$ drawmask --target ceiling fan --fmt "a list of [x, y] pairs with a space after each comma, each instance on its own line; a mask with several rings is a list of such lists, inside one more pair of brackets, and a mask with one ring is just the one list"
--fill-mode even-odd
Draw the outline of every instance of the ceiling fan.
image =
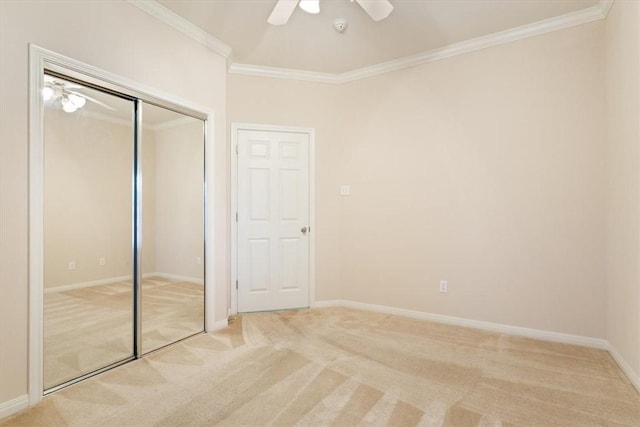
[[[268, 23], [275, 25], [281, 25], [286, 24], [298, 4], [304, 10], [309, 13], [319, 13], [319, 0], [278, 0], [271, 14], [268, 19]], [[393, 5], [387, 0], [355, 0], [374, 21], [379, 21], [387, 18], [393, 9]]]
[[115, 111], [115, 109], [95, 99], [77, 91], [84, 87], [82, 86], [58, 79], [46, 73], [43, 78], [43, 85], [42, 94], [44, 101], [60, 102], [64, 111], [68, 113], [71, 113], [85, 106], [87, 100], [103, 107], [109, 110]]

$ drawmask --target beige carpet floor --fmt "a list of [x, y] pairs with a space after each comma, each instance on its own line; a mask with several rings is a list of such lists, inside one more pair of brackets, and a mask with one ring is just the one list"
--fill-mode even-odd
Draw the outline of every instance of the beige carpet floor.
[[35, 407], [2, 422], [0, 426], [211, 426], [373, 425], [414, 426], [545, 426], [640, 425], [640, 397], [607, 352], [598, 350], [348, 309], [333, 308], [250, 314], [233, 319], [229, 327], [216, 333], [199, 335], [55, 393]]
[[[133, 297], [131, 280], [60, 292], [53, 292], [44, 294], [44, 384], [47, 389], [127, 358], [133, 354]], [[204, 297], [203, 286], [195, 283], [170, 280], [158, 277], [150, 277], [142, 280], [142, 348], [145, 353], [204, 330]]]

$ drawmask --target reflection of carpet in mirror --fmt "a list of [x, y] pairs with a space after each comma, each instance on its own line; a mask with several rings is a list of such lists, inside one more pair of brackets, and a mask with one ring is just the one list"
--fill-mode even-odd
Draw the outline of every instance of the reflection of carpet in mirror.
[[[133, 297], [131, 280], [109, 284], [59, 292], [45, 293], [44, 298], [44, 385], [46, 389], [132, 356], [133, 340]], [[188, 282], [174, 281], [157, 277], [150, 277], [142, 280], [142, 324], [143, 352], [150, 351], [203, 330], [204, 324], [204, 294], [202, 285]]]

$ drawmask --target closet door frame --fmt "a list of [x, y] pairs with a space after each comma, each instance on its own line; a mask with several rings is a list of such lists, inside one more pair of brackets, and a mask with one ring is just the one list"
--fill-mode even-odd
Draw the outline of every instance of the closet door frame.
[[[39, 403], [44, 396], [43, 383], [43, 273], [44, 251], [43, 239], [44, 233], [43, 221], [44, 203], [44, 113], [41, 93], [44, 72], [50, 71], [137, 99], [136, 118], [136, 139], [139, 140], [141, 130], [140, 101], [152, 104], [200, 119], [205, 121], [204, 136], [205, 175], [204, 180], [204, 262], [205, 276], [204, 327], [205, 333], [215, 329], [214, 302], [214, 183], [214, 112], [203, 106], [109, 72], [40, 47], [30, 43], [29, 48], [29, 308], [28, 393], [29, 407]], [[135, 324], [134, 355], [141, 356], [140, 292], [135, 291]], [[136, 240], [140, 242], [140, 206], [136, 205], [136, 218]], [[141, 177], [139, 167], [135, 166], [135, 188], [139, 189]], [[137, 265], [135, 271], [139, 285], [140, 272]], [[140, 251], [140, 244], [133, 250]], [[136, 257], [136, 265], [139, 258], [139, 251]]]

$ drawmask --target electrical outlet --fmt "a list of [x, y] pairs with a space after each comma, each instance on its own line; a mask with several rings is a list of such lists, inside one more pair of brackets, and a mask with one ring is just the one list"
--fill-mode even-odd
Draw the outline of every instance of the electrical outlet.
[[75, 261], [69, 261], [68, 264], [68, 270], [74, 270], [76, 269], [76, 265]]
[[102, 266], [106, 265], [106, 258], [104, 257], [100, 257], [99, 260], [99, 265]]
[[442, 293], [447, 293], [448, 291], [448, 284], [446, 280], [441, 280], [440, 282], [439, 291]]
[[197, 264], [199, 265], [203, 264], [202, 263], [201, 257], [197, 257], [196, 260]]

